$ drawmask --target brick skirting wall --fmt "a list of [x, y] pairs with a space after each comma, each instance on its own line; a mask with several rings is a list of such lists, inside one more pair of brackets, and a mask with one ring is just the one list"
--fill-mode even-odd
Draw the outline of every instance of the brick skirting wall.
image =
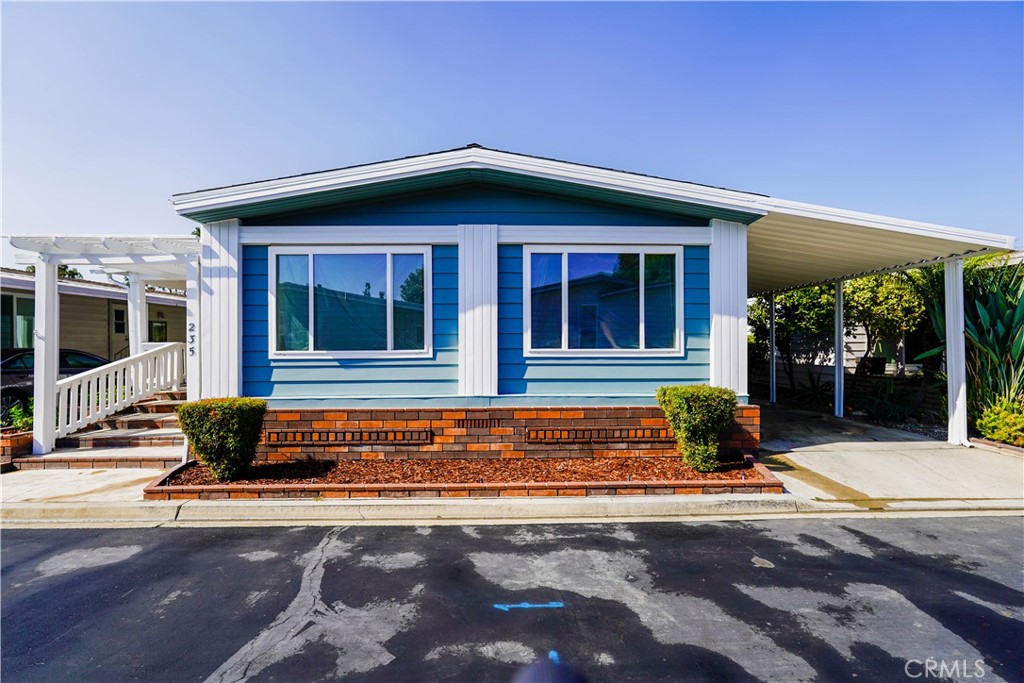
[[[267, 412], [264, 434], [257, 451], [257, 460], [284, 461], [305, 458], [333, 460], [354, 459], [467, 458], [578, 457], [651, 457], [676, 455], [677, 451], [672, 432], [659, 407], [607, 407], [515, 408], [511, 407], [458, 409], [274, 409]], [[721, 434], [721, 450], [726, 454], [756, 453], [760, 445], [760, 410], [758, 405], [739, 405], [735, 423]]]

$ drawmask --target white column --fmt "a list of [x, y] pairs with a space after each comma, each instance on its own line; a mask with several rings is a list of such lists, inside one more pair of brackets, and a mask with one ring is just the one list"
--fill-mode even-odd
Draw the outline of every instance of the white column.
[[128, 293], [127, 308], [129, 336], [129, 355], [134, 356], [143, 351], [143, 344], [148, 343], [148, 306], [146, 298], [146, 288], [145, 281], [139, 274], [128, 274]]
[[52, 452], [55, 443], [57, 418], [57, 402], [56, 383], [59, 378], [59, 301], [57, 273], [57, 264], [49, 262], [45, 255], [37, 255], [35, 262], [34, 363], [33, 436], [32, 452], [35, 456]]
[[200, 399], [202, 382], [201, 373], [200, 334], [200, 284], [198, 256], [189, 256], [185, 264], [186, 276], [186, 324], [185, 347], [186, 379], [187, 400], [192, 401]]
[[712, 385], [732, 389], [744, 403], [748, 399], [747, 378], [747, 225], [714, 219], [711, 221], [712, 241], [710, 248], [711, 326], [711, 358], [710, 379]]
[[967, 429], [966, 361], [964, 320], [963, 259], [953, 259], [945, 263], [944, 271], [945, 285], [945, 315], [947, 394], [948, 414], [948, 441], [953, 444], [969, 445]]
[[466, 396], [493, 396], [497, 394], [498, 371], [497, 366], [497, 241], [498, 229], [496, 225], [458, 225], [459, 316], [459, 394]]
[[232, 219], [205, 224], [201, 227], [201, 250], [200, 265], [202, 276], [200, 292], [200, 317], [201, 397], [206, 398], [239, 396], [241, 389], [241, 364], [242, 360], [240, 326], [241, 295], [240, 278], [241, 250], [239, 239], [240, 220]]
[[843, 307], [844, 303], [843, 290], [844, 281], [841, 280], [835, 283], [834, 326], [834, 413], [836, 417], [844, 417], [844, 384], [845, 376], [844, 359], [845, 355], [844, 338], [844, 328]]
[[776, 313], [775, 294], [773, 293], [768, 296], [769, 314], [769, 402], [774, 405], [777, 400], [777, 378], [776, 355]]

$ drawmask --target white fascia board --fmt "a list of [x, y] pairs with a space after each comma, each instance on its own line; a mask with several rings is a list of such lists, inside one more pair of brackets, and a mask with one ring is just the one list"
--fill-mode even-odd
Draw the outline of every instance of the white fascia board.
[[769, 219], [774, 215], [798, 217], [835, 223], [854, 225], [923, 237], [962, 242], [991, 249], [1008, 250], [1015, 249], [1016, 240], [1013, 236], [916, 221], [779, 199], [769, 198], [763, 201]]
[[179, 195], [171, 199], [172, 205], [179, 214], [229, 207], [326, 191], [336, 190], [454, 170], [473, 169], [502, 171], [661, 198], [762, 215], [766, 212], [757, 205], [764, 198], [753, 194], [707, 187], [685, 182], [663, 179], [551, 160], [541, 159], [491, 150], [470, 148], [295, 177], [264, 181]]

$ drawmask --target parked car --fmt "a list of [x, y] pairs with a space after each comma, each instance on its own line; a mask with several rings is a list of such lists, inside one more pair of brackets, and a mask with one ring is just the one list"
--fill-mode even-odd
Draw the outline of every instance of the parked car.
[[[10, 349], [0, 352], [0, 419], [6, 420], [9, 410], [17, 404], [27, 411], [29, 400], [33, 394], [34, 351], [30, 349]], [[108, 359], [89, 353], [71, 349], [61, 349], [59, 353], [59, 378], [65, 378], [109, 363]]]

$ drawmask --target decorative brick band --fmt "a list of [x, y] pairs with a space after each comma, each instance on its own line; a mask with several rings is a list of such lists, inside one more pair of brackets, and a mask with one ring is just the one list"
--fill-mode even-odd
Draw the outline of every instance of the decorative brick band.
[[526, 439], [527, 443], [543, 443], [550, 444], [573, 443], [645, 442], [674, 442], [674, 437], [670, 428], [657, 429], [644, 428], [640, 429], [528, 429]]
[[197, 486], [169, 486], [164, 483], [179, 470], [192, 464], [188, 463], [158, 477], [144, 489], [144, 500], [211, 499], [350, 498], [406, 499], [411, 498], [453, 498], [601, 496], [749, 493], [783, 493], [783, 483], [751, 456], [746, 456], [761, 477], [760, 479], [708, 480], [611, 481], [426, 484], [297, 484], [263, 485], [230, 484]]
[[[658, 406], [621, 407], [501, 407], [458, 409], [435, 408], [390, 409], [386, 408], [334, 409], [274, 409], [267, 412], [264, 439], [258, 448], [257, 459], [284, 461], [305, 458], [336, 460], [344, 459], [628, 457], [671, 456], [678, 453], [671, 430]], [[721, 434], [724, 453], [756, 453], [760, 445], [760, 411], [757, 405], [739, 405], [735, 423]]]
[[330, 444], [343, 443], [376, 444], [400, 442], [407, 445], [430, 444], [433, 438], [433, 432], [429, 430], [376, 430], [342, 431], [318, 430], [320, 431], [267, 431], [264, 437], [266, 442], [271, 445], [278, 444], [300, 444], [321, 443]]

